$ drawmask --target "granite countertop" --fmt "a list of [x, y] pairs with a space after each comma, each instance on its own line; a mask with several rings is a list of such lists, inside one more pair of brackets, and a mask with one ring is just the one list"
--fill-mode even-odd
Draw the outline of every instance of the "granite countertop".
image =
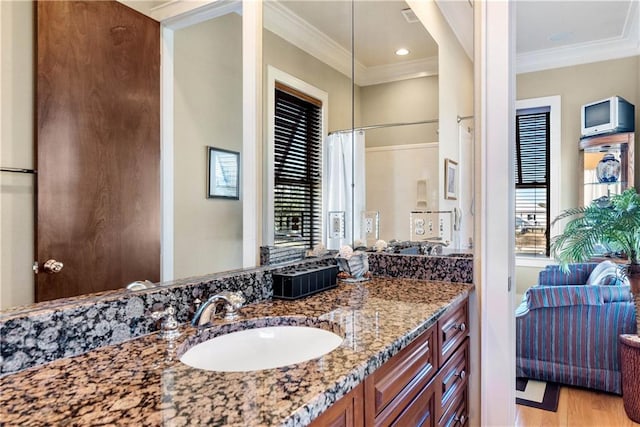
[[[20, 425], [100, 425], [117, 424], [184, 426], [188, 425], [239, 426], [301, 426], [307, 424], [435, 322], [448, 306], [464, 299], [473, 287], [469, 284], [403, 279], [375, 278], [369, 282], [354, 284], [340, 284], [337, 288], [297, 301], [273, 300], [250, 305], [241, 310], [244, 322], [332, 324], [345, 338], [341, 346], [321, 358], [286, 367], [247, 373], [226, 373], [197, 370], [181, 363], [178, 358], [195, 338], [195, 329], [187, 325], [174, 347], [154, 333], [116, 345], [100, 348], [78, 356], [62, 359], [0, 378], [0, 424], [7, 426]], [[211, 334], [217, 329], [235, 326], [217, 322], [201, 335]]]

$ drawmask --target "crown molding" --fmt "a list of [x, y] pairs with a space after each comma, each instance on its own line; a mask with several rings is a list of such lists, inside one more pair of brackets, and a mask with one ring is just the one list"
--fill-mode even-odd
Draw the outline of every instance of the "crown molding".
[[413, 78], [421, 77], [434, 76], [438, 74], [438, 58], [436, 56], [428, 58], [411, 61], [407, 61], [400, 63], [369, 67], [356, 79], [356, 83], [360, 86], [365, 86], [396, 81]]
[[292, 44], [347, 76], [351, 77], [351, 52], [340, 45], [321, 31], [288, 9], [279, 2], [265, 2], [263, 11], [265, 28]]
[[590, 63], [616, 59], [640, 55], [640, 8], [637, 2], [631, 2], [628, 15], [621, 36], [613, 38], [584, 43], [569, 45], [561, 47], [518, 54], [516, 58], [516, 73], [518, 74]]
[[576, 45], [571, 45], [560, 48], [549, 49], [521, 54], [516, 55], [516, 73], [518, 74], [571, 66], [616, 59], [633, 56], [640, 55], [640, 45], [637, 40], [625, 39], [617, 39], [615, 40], [604, 40]]
[[[351, 52], [340, 45], [324, 33], [278, 2], [264, 2], [264, 27], [275, 34], [346, 76], [351, 78]], [[362, 86], [384, 83], [415, 77], [431, 75], [437, 75], [438, 69], [437, 57], [388, 65], [371, 67], [367, 67], [355, 60], [355, 84]]]

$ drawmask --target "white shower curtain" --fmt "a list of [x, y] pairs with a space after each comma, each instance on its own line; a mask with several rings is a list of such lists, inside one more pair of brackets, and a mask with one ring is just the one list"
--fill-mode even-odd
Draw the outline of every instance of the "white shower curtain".
[[[327, 249], [337, 249], [346, 244], [351, 245], [355, 242], [362, 241], [361, 219], [362, 213], [365, 209], [365, 197], [366, 193], [365, 180], [365, 148], [364, 131], [335, 133], [328, 136], [325, 145], [325, 157], [326, 161], [325, 178], [326, 189], [325, 194], [326, 205], [325, 215], [326, 245]], [[330, 230], [329, 217], [332, 212], [342, 212], [344, 216], [344, 233], [339, 237], [332, 237]], [[352, 144], [352, 135], [355, 135], [355, 140]], [[352, 192], [352, 181], [354, 184]]]

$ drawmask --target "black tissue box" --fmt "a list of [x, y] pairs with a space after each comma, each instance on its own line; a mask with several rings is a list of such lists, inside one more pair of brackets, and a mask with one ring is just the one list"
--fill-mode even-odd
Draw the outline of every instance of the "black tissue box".
[[314, 294], [337, 286], [337, 278], [338, 268], [335, 264], [330, 266], [314, 266], [310, 267], [298, 266], [294, 268], [283, 270], [277, 273], [273, 273], [273, 294], [274, 298], [293, 300]]

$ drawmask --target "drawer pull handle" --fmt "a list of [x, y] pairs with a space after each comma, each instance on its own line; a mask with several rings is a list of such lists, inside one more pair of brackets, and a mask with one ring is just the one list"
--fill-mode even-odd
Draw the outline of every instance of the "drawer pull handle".
[[466, 330], [466, 325], [463, 321], [462, 323], [460, 323], [457, 327], [458, 330], [462, 332], [465, 332]]
[[457, 373], [454, 375], [458, 377], [462, 380], [464, 380], [466, 376], [466, 372], [467, 371], [463, 370], [459, 373]]
[[464, 425], [466, 421], [466, 417], [463, 413], [460, 417], [456, 417], [454, 420], [461, 425]]

